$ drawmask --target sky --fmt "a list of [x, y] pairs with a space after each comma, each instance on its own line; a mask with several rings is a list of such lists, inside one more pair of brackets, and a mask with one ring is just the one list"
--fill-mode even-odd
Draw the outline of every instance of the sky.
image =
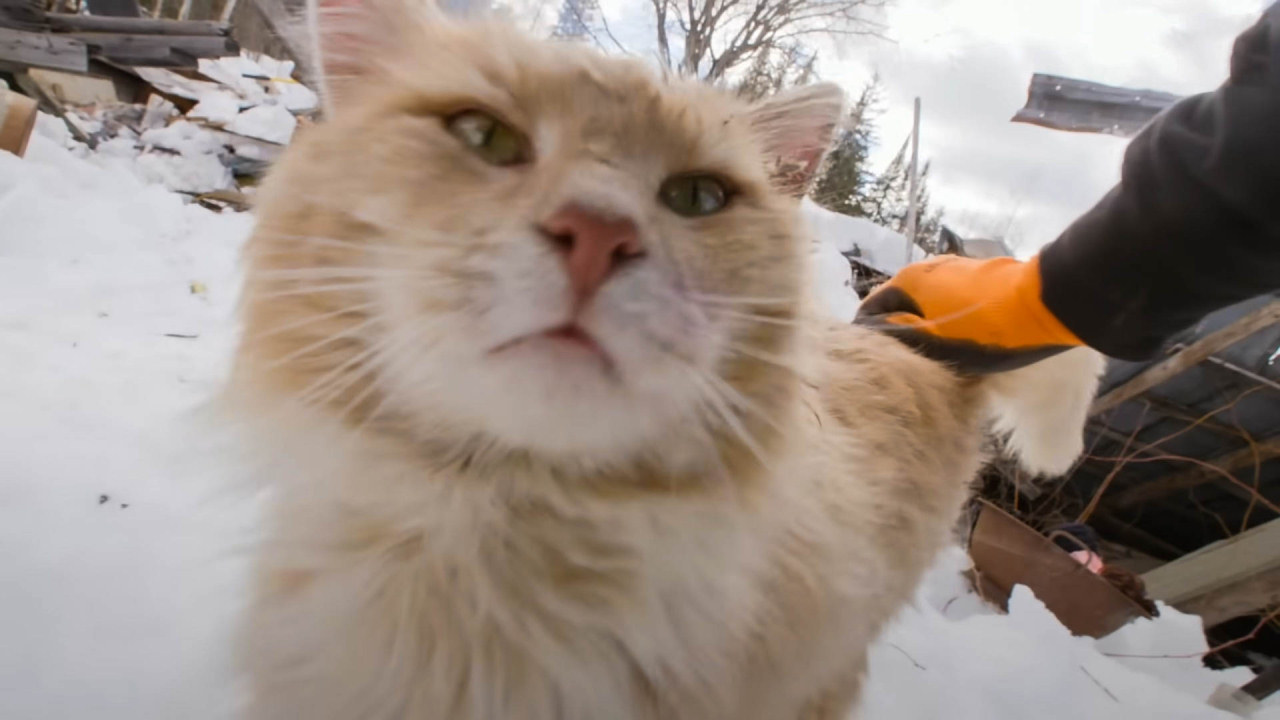
[[1102, 135], [1069, 133], [1008, 121], [1025, 102], [1031, 74], [1041, 72], [1124, 86], [1190, 94], [1213, 89], [1226, 78], [1232, 40], [1255, 21], [1267, 4], [1260, 0], [897, 0], [885, 18], [893, 42], [860, 41], [835, 50], [821, 67], [823, 76], [855, 92], [877, 70], [885, 88], [885, 111], [880, 120], [881, 143], [872, 159], [884, 166], [910, 132], [912, 99], [922, 98], [921, 158], [932, 160], [930, 187], [933, 201], [945, 209], [944, 222], [965, 236], [1003, 237], [1024, 256], [1048, 242], [1097, 201], [1117, 181], [1126, 139]]
[[[921, 158], [932, 163], [929, 188], [933, 205], [944, 209], [944, 223], [965, 236], [1001, 237], [1024, 257], [1054, 238], [1076, 217], [1090, 208], [1117, 181], [1126, 139], [1100, 135], [1074, 134], [1008, 121], [1024, 103], [1032, 73], [1041, 72], [1118, 85], [1186, 94], [1210, 90], [1226, 79], [1232, 39], [1255, 21], [1271, 0], [893, 0], [883, 18], [889, 39], [857, 38], [839, 43], [817, 37], [821, 78], [840, 83], [854, 97], [875, 72], [882, 80], [884, 104], [878, 121], [880, 141], [871, 158], [877, 170], [886, 165], [910, 133], [912, 98], [922, 98]], [[648, 0], [599, 0], [614, 35], [635, 54], [652, 54], [653, 36], [652, 12]], [[560, 3], [521, 0], [542, 6], [543, 23], [552, 22]]]

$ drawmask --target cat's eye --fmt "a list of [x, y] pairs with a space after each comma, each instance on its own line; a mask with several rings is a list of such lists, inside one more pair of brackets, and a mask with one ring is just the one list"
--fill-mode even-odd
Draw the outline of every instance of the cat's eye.
[[675, 213], [688, 217], [699, 217], [713, 214], [722, 210], [727, 206], [730, 198], [730, 190], [723, 180], [711, 174], [684, 174], [669, 178], [661, 186], [659, 192], [660, 201]]
[[446, 127], [451, 134], [481, 158], [493, 165], [506, 166], [521, 164], [529, 161], [529, 155], [524, 137], [516, 130], [488, 113], [477, 110], [468, 110], [456, 114], [446, 119]]

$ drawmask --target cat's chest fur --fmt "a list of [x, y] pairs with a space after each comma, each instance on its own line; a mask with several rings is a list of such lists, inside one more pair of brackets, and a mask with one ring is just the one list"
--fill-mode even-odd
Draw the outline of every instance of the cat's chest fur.
[[[247, 629], [281, 637], [279, 645], [250, 640], [259, 651], [254, 661], [294, 667], [301, 689], [329, 677], [347, 690], [340, 702], [329, 696], [309, 717], [637, 718], [658, 717], [715, 717], [731, 712], [741, 697], [742, 660], [766, 611], [766, 592], [790, 503], [803, 501], [780, 491], [751, 498], [721, 496], [594, 500], [569, 494], [520, 492], [523, 477], [488, 483], [433, 479], [408, 491], [399, 467], [371, 458], [335, 458], [328, 466], [367, 462], [362, 475], [335, 473], [333, 484], [310, 482], [308, 494], [282, 497], [274, 519], [276, 553], [262, 558], [259, 588], [272, 596]], [[685, 708], [677, 716], [668, 707], [672, 702]]]

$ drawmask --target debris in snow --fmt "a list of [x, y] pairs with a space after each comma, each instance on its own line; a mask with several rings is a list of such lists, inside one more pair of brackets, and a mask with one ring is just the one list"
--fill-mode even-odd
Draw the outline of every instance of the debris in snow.
[[233, 121], [240, 112], [240, 98], [233, 93], [223, 90], [216, 90], [204, 94], [193, 108], [187, 114], [187, 118], [202, 120], [215, 125], [224, 126]]
[[104, 504], [109, 501], [109, 496], [106, 494], [99, 495], [98, 504], [100, 505]]
[[[295, 63], [244, 52], [237, 56], [199, 60], [199, 72], [207, 79], [195, 79], [164, 68], [133, 68], [134, 72], [156, 90], [145, 105], [107, 103], [65, 108], [65, 121], [39, 121], [40, 131], [80, 156], [91, 157], [94, 164], [128, 161], [131, 170], [145, 180], [191, 196], [214, 210], [229, 206], [241, 209], [248, 205], [236, 178], [259, 178], [291, 139], [300, 117], [318, 110], [318, 95], [291, 77]], [[167, 96], [187, 108], [184, 115]]]
[[297, 120], [285, 107], [277, 105], [261, 105], [239, 113], [226, 127], [227, 131], [248, 137], [286, 145], [290, 140], [297, 125]]

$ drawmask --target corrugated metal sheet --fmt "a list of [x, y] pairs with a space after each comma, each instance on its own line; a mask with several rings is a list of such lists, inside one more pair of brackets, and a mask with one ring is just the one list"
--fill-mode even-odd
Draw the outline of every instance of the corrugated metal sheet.
[[1165, 92], [1141, 89], [1131, 89], [1076, 79], [1043, 74], [1034, 74], [1029, 87], [1027, 104], [1011, 120], [1060, 130], [1132, 136], [1160, 112], [1178, 100], [1179, 96]]

